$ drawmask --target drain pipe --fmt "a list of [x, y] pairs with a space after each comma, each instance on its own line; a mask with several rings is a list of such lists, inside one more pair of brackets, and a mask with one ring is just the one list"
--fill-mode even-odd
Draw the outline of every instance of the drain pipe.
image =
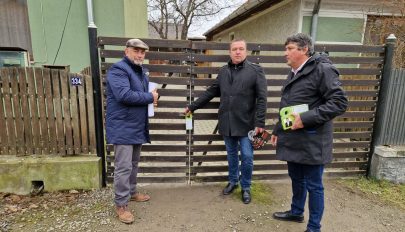
[[104, 133], [102, 113], [101, 87], [99, 65], [99, 60], [97, 42], [97, 27], [94, 22], [93, 17], [93, 9], [92, 0], [87, 0], [88, 25], [89, 45], [90, 52], [91, 70], [93, 89], [94, 111], [95, 124], [96, 142], [96, 146], [97, 156], [101, 157], [102, 165], [102, 186], [105, 187], [106, 185], [106, 163], [104, 145]]
[[310, 32], [313, 42], [314, 46], [315, 45], [317, 30], [318, 25], [318, 21], [319, 11], [321, 3], [321, 0], [316, 0], [315, 3], [312, 14], [311, 28], [311, 32]]

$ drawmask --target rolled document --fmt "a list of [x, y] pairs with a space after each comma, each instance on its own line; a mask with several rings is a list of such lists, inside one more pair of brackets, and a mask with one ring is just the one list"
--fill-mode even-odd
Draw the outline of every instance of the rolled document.
[[[149, 104], [148, 105], [148, 117], [153, 117], [154, 115], [154, 105], [155, 104], [151, 103]], [[149, 82], [148, 91], [151, 92], [155, 89], [157, 88], [157, 83], [153, 82]]]

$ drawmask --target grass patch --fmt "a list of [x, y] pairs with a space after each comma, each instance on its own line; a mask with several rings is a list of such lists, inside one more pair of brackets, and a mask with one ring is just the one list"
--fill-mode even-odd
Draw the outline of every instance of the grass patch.
[[[272, 199], [274, 199], [273, 194], [272, 188], [268, 185], [264, 183], [258, 182], [252, 182], [251, 189], [252, 202], [253, 202], [265, 205], [270, 205], [273, 203]], [[241, 191], [240, 187], [233, 192], [233, 197], [237, 197], [240, 201], [241, 199]]]
[[340, 180], [339, 182], [350, 188], [355, 190], [359, 190], [368, 195], [377, 197], [385, 202], [387, 202], [398, 206], [403, 209], [405, 209], [405, 184], [394, 184], [390, 182], [384, 180], [368, 179], [365, 177], [361, 177], [356, 179], [348, 179]]

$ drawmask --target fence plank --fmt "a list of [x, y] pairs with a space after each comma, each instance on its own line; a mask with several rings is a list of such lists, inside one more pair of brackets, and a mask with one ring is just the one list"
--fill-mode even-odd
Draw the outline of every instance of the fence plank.
[[87, 123], [88, 125], [89, 131], [88, 129], [89, 136], [88, 134], [89, 142], [89, 151], [93, 154], [97, 153], [96, 152], [96, 148], [95, 127], [94, 111], [93, 94], [93, 87], [92, 80], [91, 76], [85, 75], [83, 77], [84, 81], [85, 79], [86, 92], [86, 96], [87, 102], [86, 109], [88, 117]]
[[53, 82], [53, 78], [51, 78], [51, 70], [50, 72], [49, 70], [48, 75], [44, 75], [44, 82], [45, 86], [44, 90], [46, 98], [47, 108], [47, 116], [49, 135], [49, 145], [48, 149], [50, 154], [57, 154], [58, 150], [57, 149], [57, 139], [56, 132], [57, 134], [56, 128], [55, 113], [53, 101], [53, 91], [52, 91], [54, 83]]
[[40, 128], [41, 133], [36, 134], [37, 137], [39, 137], [39, 147], [41, 148], [41, 152], [38, 154], [49, 154], [51, 151], [51, 149], [49, 141], [50, 138], [48, 130], [47, 109], [46, 91], [44, 85], [49, 85], [52, 83], [44, 82], [44, 80], [49, 80], [50, 78], [50, 70], [48, 69], [42, 69], [42, 73], [39, 69], [35, 73], [35, 77], [37, 89], [38, 101], [38, 112]]
[[0, 155], [7, 155], [8, 153], [8, 143], [7, 126], [7, 122], [6, 112], [4, 111], [5, 105], [3, 102], [5, 102], [4, 88], [6, 87], [5, 83], [6, 83], [5, 79], [8, 78], [7, 75], [6, 69], [1, 68], [0, 71], [0, 128], [2, 128], [0, 131]]
[[57, 150], [58, 154], [65, 155], [66, 153], [65, 141], [64, 134], [64, 130], [62, 114], [61, 90], [60, 88], [61, 84], [61, 80], [60, 73], [58, 70], [51, 70], [51, 74], [53, 82], [53, 97], [55, 116], [56, 124], [57, 146]]
[[24, 68], [18, 68], [20, 87], [20, 91], [21, 109], [23, 121], [23, 137], [25, 150], [24, 148], [24, 154], [31, 154], [33, 153], [32, 138], [33, 138], [31, 121], [29, 109], [28, 96], [27, 84], [26, 73], [26, 69]]
[[[75, 154], [80, 154], [81, 152], [81, 138], [80, 127], [81, 125], [79, 119], [79, 115], [80, 111], [78, 103], [78, 88], [81, 88], [81, 86], [77, 86], [69, 85], [70, 91], [70, 95], [71, 99], [70, 104], [71, 110], [72, 116], [71, 114], [72, 120], [73, 136], [74, 150]], [[69, 74], [70, 77], [74, 74]]]
[[25, 155], [25, 151], [24, 136], [23, 129], [24, 123], [23, 121], [20, 100], [20, 96], [19, 85], [20, 77], [17, 68], [13, 67], [15, 68], [12, 68], [10, 73], [11, 91], [12, 95], [11, 96], [12, 105], [14, 116], [14, 121], [16, 137], [16, 151], [17, 155]]
[[11, 94], [12, 94], [10, 89], [11, 81], [10, 79], [11, 77], [10, 69], [3, 69], [2, 75], [3, 77], [2, 81], [3, 83], [3, 87], [4, 105], [6, 116], [7, 129], [8, 135], [7, 134], [8, 142], [8, 153], [11, 155], [17, 155], [16, 146], [15, 129], [14, 125], [13, 114], [11, 99]]
[[39, 123], [39, 115], [38, 110], [37, 97], [35, 83], [34, 69], [32, 68], [28, 68], [26, 69], [27, 75], [27, 79], [28, 87], [27, 91], [28, 97], [28, 103], [30, 106], [30, 111], [29, 115], [31, 115], [32, 136], [32, 140], [33, 154], [41, 154], [41, 146], [40, 141], [41, 135], [41, 131]]
[[65, 129], [64, 132], [66, 150], [65, 151], [67, 155], [69, 155], [74, 154], [73, 141], [73, 136], [71, 119], [71, 115], [69, 99], [69, 89], [70, 79], [67, 72], [65, 70], [61, 70], [60, 72], [61, 88], [61, 98], [63, 117], [63, 124]]
[[79, 86], [78, 89], [78, 97], [79, 117], [80, 124], [81, 138], [81, 152], [86, 154], [89, 152], [88, 141], [88, 123], [86, 113], [86, 103], [85, 86]]

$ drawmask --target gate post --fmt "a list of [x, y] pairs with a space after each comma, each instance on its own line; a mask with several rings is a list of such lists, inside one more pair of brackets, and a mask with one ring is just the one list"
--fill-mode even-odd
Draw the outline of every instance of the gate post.
[[95, 122], [96, 144], [96, 148], [97, 156], [101, 157], [102, 175], [102, 186], [105, 187], [106, 185], [106, 162], [104, 144], [104, 138], [103, 117], [102, 108], [101, 87], [99, 65], [99, 60], [97, 42], [97, 27], [94, 23], [93, 18], [93, 8], [91, 0], [87, 0], [88, 19], [89, 23], [88, 27], [89, 45], [90, 52], [91, 70], [93, 89], [94, 113]]
[[383, 136], [384, 128], [384, 124], [385, 120], [389, 114], [387, 103], [389, 85], [392, 71], [393, 55], [394, 57], [395, 46], [397, 39], [394, 34], [390, 34], [386, 39], [385, 49], [385, 53], [383, 69], [382, 75], [380, 79], [381, 80], [380, 87], [377, 104], [375, 119], [373, 127], [373, 132], [372, 139], [370, 147], [370, 151], [368, 159], [367, 172], [368, 177], [370, 173], [370, 168], [371, 162], [375, 147], [376, 146], [380, 145]]

